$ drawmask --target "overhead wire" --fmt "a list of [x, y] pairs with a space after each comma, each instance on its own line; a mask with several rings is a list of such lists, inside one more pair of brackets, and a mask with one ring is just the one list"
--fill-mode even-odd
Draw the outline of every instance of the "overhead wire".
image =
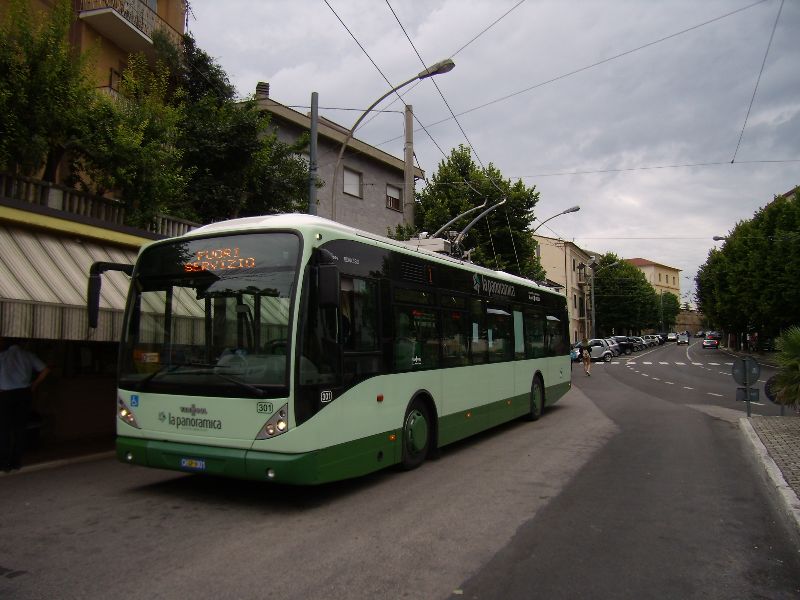
[[[470, 139], [435, 80], [431, 80], [445, 105], [455, 121], [464, 138], [484, 171], [486, 173], [486, 168], [476, 150]], [[385, 0], [386, 3], [415, 53], [426, 70], [428, 67], [415, 45], [391, 4], [389, 0]], [[518, 272], [522, 273], [520, 262], [510, 225], [507, 209], [504, 211], [508, 222], [509, 232], [517, 264]], [[499, 270], [499, 262], [494, 243], [494, 238], [488, 218], [486, 221], [489, 232], [489, 236], [496, 264]], [[497, 190], [503, 193], [491, 177], [487, 178]], [[522, 3], [520, 2], [514, 8]]]
[[[669, 40], [752, 8], [770, 0], [759, 0], [751, 4], [679, 31], [631, 49], [538, 83], [458, 113], [459, 117], [544, 86], [548, 85], [634, 53]], [[452, 120], [452, 116], [429, 124], [429, 128]], [[394, 141], [397, 137], [376, 144], [380, 145]]]
[[742, 128], [731, 163], [734, 163], [739, 149], [749, 117], [756, 95], [759, 86], [760, 80], [764, 70], [766, 62], [773, 40], [774, 36], [782, 10], [784, 4], [784, 0], [781, 0], [779, 7], [771, 33], [754, 89], [753, 94], [748, 107], [744, 123]]
[[[512, 12], [525, 2], [525, 0], [519, 0], [516, 4], [509, 9], [487, 26], [485, 27], [466, 43], [457, 50], [449, 55], [453, 58], [473, 43]], [[399, 94], [399, 98], [395, 99], [390, 102], [389, 106], [393, 105], [398, 99], [402, 101], [403, 97], [411, 93], [422, 81], [418, 81], [413, 84], [401, 94]], [[377, 117], [377, 114], [367, 119], [362, 125], [362, 127], [366, 125]]]

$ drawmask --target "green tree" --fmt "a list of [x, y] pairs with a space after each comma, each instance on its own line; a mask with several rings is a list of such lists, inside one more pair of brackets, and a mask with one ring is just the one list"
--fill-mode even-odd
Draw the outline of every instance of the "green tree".
[[301, 154], [307, 147], [309, 137], [303, 136], [291, 144], [280, 141], [271, 129], [268, 114], [259, 111], [254, 100], [237, 102], [234, 89], [221, 66], [196, 45], [194, 38], [186, 34], [181, 48], [175, 48], [163, 35], [155, 38], [159, 58], [169, 66], [169, 97], [175, 105], [185, 105], [185, 115], [176, 143], [182, 154], [183, 170], [194, 173], [187, 183], [183, 216], [203, 222], [216, 221], [233, 217], [306, 210], [308, 194], [308, 167]]
[[796, 188], [792, 193], [778, 197], [755, 213], [752, 219], [740, 222], [732, 229], [720, 250], [712, 250], [696, 276], [698, 306], [714, 325], [735, 332], [759, 331], [762, 338], [775, 336], [786, 327], [800, 322], [800, 287], [795, 283], [800, 269], [800, 199]]
[[[416, 196], [415, 222], [416, 230], [432, 233], [460, 214], [485, 202], [487, 208], [506, 200], [505, 204], [487, 215], [470, 230], [464, 241], [465, 247], [470, 249], [470, 258], [474, 263], [541, 281], [547, 277], [536, 254], [536, 245], [530, 230], [534, 215], [533, 210], [539, 199], [539, 192], [519, 181], [513, 183], [491, 164], [484, 168], [478, 167], [473, 160], [469, 148], [461, 145], [442, 161], [428, 183]], [[452, 225], [452, 230], [463, 230], [481, 211], [475, 211]], [[408, 230], [395, 232], [400, 236], [407, 236]]]
[[171, 103], [167, 103], [168, 71], [162, 62], [151, 66], [143, 54], [130, 55], [127, 68], [123, 72], [120, 85], [121, 99], [96, 95], [90, 105], [91, 119], [85, 123], [74, 161], [75, 185], [99, 194], [113, 190], [125, 204], [127, 224], [142, 227], [148, 226], [158, 212], [186, 217], [185, 190], [192, 171], [182, 163], [183, 150], [175, 143], [184, 119], [184, 106], [174, 98]]
[[659, 305], [659, 315], [660, 313], [659, 326], [662, 322], [665, 330], [673, 330], [677, 321], [677, 317], [681, 309], [680, 302], [678, 296], [669, 292], [664, 292], [661, 294], [657, 294]]
[[775, 377], [774, 389], [778, 403], [796, 406], [800, 405], [800, 326], [791, 326], [777, 340], [777, 358], [780, 368]]
[[29, 0], [11, 0], [5, 17], [0, 25], [0, 136], [0, 168], [28, 175], [36, 174], [44, 167], [43, 179], [54, 181], [57, 166], [67, 151], [74, 146], [87, 119], [87, 112], [95, 92], [87, 70], [86, 57], [72, 52], [68, 40], [68, 32], [73, 19], [72, 4], [69, 0], [58, 0], [50, 12], [32, 12]]
[[660, 313], [660, 298], [639, 269], [612, 253], [608, 253], [600, 257], [594, 274], [595, 295], [596, 331], [598, 335], [624, 334], [639, 333], [642, 329], [655, 327], [659, 323]]

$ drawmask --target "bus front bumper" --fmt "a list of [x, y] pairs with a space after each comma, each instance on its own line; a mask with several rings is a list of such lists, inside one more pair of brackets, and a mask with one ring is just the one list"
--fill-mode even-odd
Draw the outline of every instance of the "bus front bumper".
[[399, 462], [399, 448], [395, 441], [399, 432], [393, 432], [392, 436], [381, 434], [332, 447], [304, 453], [290, 454], [180, 443], [118, 436], [116, 443], [116, 454], [119, 460], [124, 463], [191, 473], [199, 473], [243, 479], [301, 485], [313, 485], [363, 475]]
[[119, 436], [116, 441], [116, 455], [121, 462], [148, 467], [245, 479], [296, 484], [310, 484], [319, 483], [316, 479], [316, 453], [285, 454], [200, 445], [194, 445]]

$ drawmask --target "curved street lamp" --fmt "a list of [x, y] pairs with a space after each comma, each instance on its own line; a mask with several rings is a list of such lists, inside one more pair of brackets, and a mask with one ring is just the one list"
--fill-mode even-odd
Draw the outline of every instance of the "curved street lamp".
[[[541, 222], [533, 229], [531, 233], [533, 234], [543, 225], [548, 221], [564, 214], [576, 212], [580, 210], [580, 206], [576, 205], [567, 209], [548, 218]], [[536, 217], [533, 218], [536, 220]]]
[[386, 98], [400, 89], [413, 82], [437, 75], [446, 73], [450, 71], [455, 67], [455, 62], [449, 58], [438, 62], [404, 82], [391, 89], [380, 97], [369, 106], [358, 119], [349, 131], [340, 149], [334, 169], [332, 180], [331, 205], [331, 220], [335, 220], [336, 184], [339, 167], [343, 157], [345, 150], [355, 131], [361, 122], [372, 110], [376, 106]]

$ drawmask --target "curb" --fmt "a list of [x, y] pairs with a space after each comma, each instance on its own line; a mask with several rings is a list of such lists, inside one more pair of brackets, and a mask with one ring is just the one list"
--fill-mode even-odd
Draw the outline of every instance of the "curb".
[[791, 522], [795, 533], [800, 540], [800, 500], [792, 488], [788, 485], [779, 468], [769, 454], [766, 448], [747, 417], [740, 417], [739, 422], [739, 427], [752, 446], [757, 456], [764, 468], [771, 484], [771, 492], [778, 496], [783, 512]]
[[93, 454], [83, 455], [68, 458], [55, 460], [47, 462], [37, 463], [26, 465], [17, 470], [5, 473], [0, 471], [0, 478], [14, 476], [63, 466], [73, 464], [98, 460], [115, 456], [116, 452], [112, 450]]

